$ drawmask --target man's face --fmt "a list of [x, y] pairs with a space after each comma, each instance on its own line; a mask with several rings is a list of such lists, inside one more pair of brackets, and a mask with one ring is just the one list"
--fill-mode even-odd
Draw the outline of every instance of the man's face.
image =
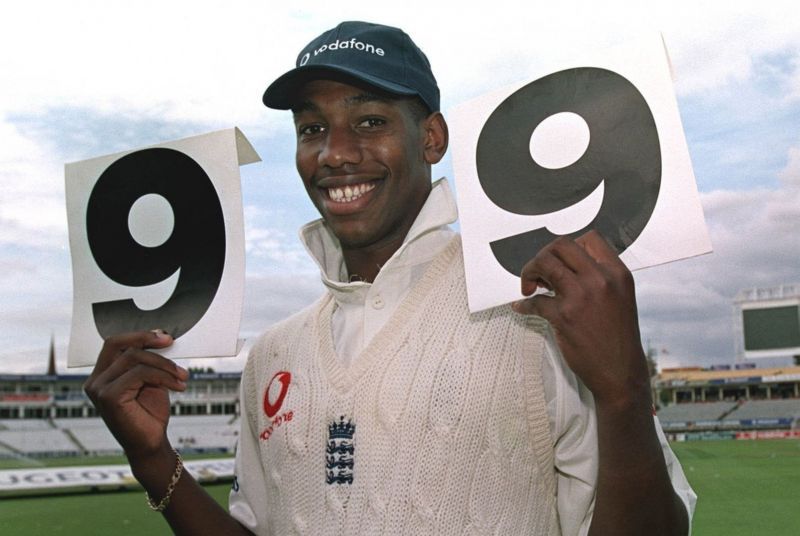
[[425, 122], [416, 120], [409, 101], [383, 98], [357, 87], [334, 81], [316, 80], [305, 85], [293, 110], [297, 137], [296, 165], [310, 198], [345, 249], [378, 248], [394, 242], [401, 243], [426, 199], [431, 187], [428, 163], [425, 154]]

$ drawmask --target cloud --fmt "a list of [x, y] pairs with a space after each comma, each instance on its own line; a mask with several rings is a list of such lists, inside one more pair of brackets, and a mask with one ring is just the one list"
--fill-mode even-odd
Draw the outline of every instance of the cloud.
[[14, 270], [0, 279], [0, 293], [3, 305], [0, 311], [0, 373], [23, 373], [28, 372], [43, 373], [46, 369], [48, 348], [51, 335], [55, 334], [59, 359], [66, 368], [66, 346], [69, 334], [71, 313], [71, 283], [64, 268], [53, 270], [46, 266], [42, 266], [40, 257], [31, 255], [29, 263], [13, 258], [4, 263], [3, 269], [12, 263]]
[[63, 179], [59, 181], [60, 175], [59, 166], [50, 159], [43, 148], [19, 130], [16, 125], [0, 121], [0, 213], [0, 246], [7, 244], [44, 244], [57, 247], [63, 245], [66, 237], [66, 213], [63, 203]]
[[778, 174], [779, 178], [787, 188], [800, 188], [800, 146], [790, 148], [788, 152], [787, 164]]
[[788, 85], [789, 89], [787, 93], [787, 100], [794, 101], [800, 99], [800, 52], [797, 52], [792, 59], [791, 66], [792, 67], [791, 76]]
[[259, 225], [259, 221], [267, 219], [270, 215], [265, 209], [251, 205], [245, 207], [245, 244], [247, 255], [252, 261], [248, 266], [248, 273], [254, 276], [260, 273], [268, 272], [313, 274], [316, 270], [315, 265], [310, 261], [306, 252], [294, 233], [287, 235], [286, 228], [266, 227]]
[[255, 336], [269, 326], [300, 310], [313, 302], [323, 294], [324, 289], [320, 279], [319, 273], [291, 274], [287, 274], [248, 278], [246, 286], [246, 293], [242, 326], [242, 334], [248, 337]]
[[204, 133], [213, 127], [208, 123], [184, 121], [172, 121], [162, 116], [155, 110], [146, 113], [114, 112], [105, 111], [92, 106], [62, 106], [48, 106], [38, 111], [16, 112], [7, 115], [7, 120], [51, 159], [70, 162], [128, 150], [139, 147]]
[[195, 124], [171, 122], [155, 117], [117, 115], [81, 107], [60, 107], [34, 112], [7, 114], [0, 124], [0, 189], [0, 245], [43, 246], [61, 248], [66, 245], [67, 235], [63, 163], [116, 152], [162, 141], [205, 132], [207, 128]]
[[735, 340], [733, 299], [743, 289], [800, 283], [800, 265], [797, 261], [797, 252], [800, 245], [797, 234], [800, 224], [800, 188], [797, 184], [799, 146], [789, 150], [786, 167], [779, 173], [785, 186], [777, 189], [757, 189], [746, 191], [730, 191], [718, 190], [700, 194], [714, 250], [711, 254], [641, 271], [636, 274], [638, 296], [643, 339], [658, 347], [666, 346], [672, 363], [693, 364], [734, 361]]
[[20, 112], [39, 114], [50, 108], [90, 109], [106, 115], [157, 117], [168, 123], [196, 123], [212, 125], [211, 130], [237, 125], [252, 132], [269, 130], [276, 115], [263, 107], [259, 98], [269, 80], [292, 65], [297, 51], [308, 39], [308, 21], [295, 17], [292, 8], [269, 4], [255, 0], [239, 0], [227, 4], [206, 0], [167, 3], [145, 0], [133, 4], [119, 0], [69, 2], [15, 3], [12, 14], [0, 20], [0, 48], [16, 52], [3, 55], [0, 73], [0, 114]]
[[558, 5], [497, 1], [488, 12], [484, 6], [461, 6], [456, 19], [450, 5], [418, 1], [392, 8], [370, 2], [351, 2], [330, 11], [327, 1], [304, 2], [301, 7], [242, 0], [224, 5], [215, 2], [167, 3], [145, 0], [132, 4], [122, 1], [14, 4], [14, 13], [0, 24], [0, 47], [21, 52], [5, 55], [2, 71], [14, 75], [13, 84], [3, 84], [0, 94], [13, 110], [38, 110], [50, 106], [90, 107], [108, 113], [149, 113], [174, 122], [202, 122], [224, 127], [233, 123], [254, 130], [270, 128], [273, 116], [264, 110], [257, 97], [269, 81], [291, 67], [298, 52], [314, 35], [345, 19], [374, 20], [405, 28], [427, 52], [439, 75], [446, 98], [453, 103], [499, 81], [514, 81], [528, 67], [548, 58], [568, 55], [573, 46], [592, 41], [597, 45], [617, 41], [632, 30], [644, 27], [664, 30], [679, 77], [680, 91], [706, 90], [749, 75], [756, 55], [795, 46], [800, 40], [798, 8], [788, 1], [756, 6], [742, 2], [678, 4], [671, 2], [574, 2]]
[[777, 53], [791, 52], [795, 54], [800, 50], [800, 9], [794, 2], [782, 1], [758, 4], [747, 1], [719, 2], [712, 1], [699, 4], [668, 2], [653, 2], [653, 24], [663, 31], [677, 77], [676, 88], [679, 94], [685, 95], [711, 91], [750, 78], [761, 59]]

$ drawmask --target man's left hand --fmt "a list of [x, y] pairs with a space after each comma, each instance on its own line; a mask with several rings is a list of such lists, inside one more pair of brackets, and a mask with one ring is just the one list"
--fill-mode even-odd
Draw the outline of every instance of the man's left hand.
[[522, 294], [529, 297], [540, 287], [554, 291], [554, 296], [541, 294], [513, 303], [514, 310], [523, 314], [536, 314], [548, 320], [554, 331], [565, 361], [591, 391], [599, 404], [624, 404], [632, 402], [631, 396], [649, 396], [649, 377], [645, 358], [640, 339], [633, 277], [617, 254], [597, 231], [591, 231], [574, 240], [564, 237], [554, 240], [524, 266], [521, 276]]

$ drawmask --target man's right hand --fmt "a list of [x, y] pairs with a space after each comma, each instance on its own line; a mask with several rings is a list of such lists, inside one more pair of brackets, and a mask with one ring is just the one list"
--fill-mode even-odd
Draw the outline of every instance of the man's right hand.
[[[108, 427], [123, 448], [136, 478], [156, 502], [163, 498], [176, 468], [175, 454], [169, 444], [166, 433], [170, 412], [169, 391], [185, 391], [189, 372], [170, 360], [147, 350], [169, 347], [173, 342], [172, 337], [160, 330], [117, 335], [106, 339], [93, 371], [84, 385], [84, 389]], [[162, 512], [175, 534], [200, 535], [247, 535], [252, 534], [237, 521], [200, 486], [185, 470], [174, 488], [167, 506]]]
[[170, 413], [169, 391], [185, 391], [189, 372], [168, 359], [147, 350], [169, 347], [173, 342], [172, 336], [160, 330], [116, 335], [107, 339], [100, 353], [94, 369], [84, 385], [84, 389], [111, 432], [123, 448], [130, 461], [143, 460], [163, 452], [167, 442], [166, 431]]

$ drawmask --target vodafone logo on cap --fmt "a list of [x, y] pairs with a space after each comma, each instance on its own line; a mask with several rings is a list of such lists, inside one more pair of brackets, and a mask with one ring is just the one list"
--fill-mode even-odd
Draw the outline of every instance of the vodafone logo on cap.
[[271, 379], [266, 388], [263, 401], [263, 409], [268, 418], [273, 418], [280, 410], [287, 394], [291, 379], [291, 373], [287, 371], [279, 371]]
[[301, 57], [297, 63], [297, 67], [302, 67], [308, 63], [312, 56], [315, 57], [331, 51], [350, 50], [366, 53], [383, 57], [386, 55], [386, 51], [382, 48], [371, 43], [362, 42], [352, 37], [350, 40], [337, 40], [333, 42], [324, 44], [319, 47], [307, 52]]

